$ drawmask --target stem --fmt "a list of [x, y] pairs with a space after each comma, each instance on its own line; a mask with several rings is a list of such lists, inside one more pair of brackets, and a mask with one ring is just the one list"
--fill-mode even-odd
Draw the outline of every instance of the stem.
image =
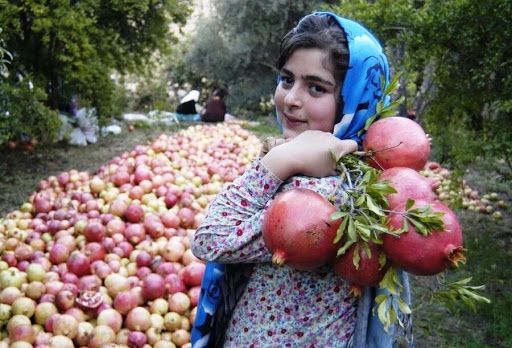
[[386, 148], [385, 148], [378, 150], [371, 150], [374, 154], [377, 153], [384, 151], [385, 151], [395, 148], [399, 146], [404, 143], [401, 140], [397, 145]]
[[331, 193], [330, 195], [329, 193], [328, 200], [331, 201], [333, 203], [335, 203], [336, 199], [336, 194], [339, 190], [341, 186], [343, 180], [343, 176], [344, 174], [343, 172], [341, 176], [340, 174], [340, 180], [339, 180]]
[[372, 156], [374, 155], [370, 156], [369, 156], [373, 162], [377, 164], [381, 170], [385, 170], [385, 168], [383, 168], [383, 166]]
[[368, 152], [364, 151], [355, 151], [351, 153], [353, 154], [353, 155], [362, 157], [369, 156]]
[[350, 177], [350, 173], [346, 167], [341, 161], [339, 164], [341, 167], [343, 171], [343, 173], [347, 178], [349, 184], [349, 188], [352, 189], [354, 188]]

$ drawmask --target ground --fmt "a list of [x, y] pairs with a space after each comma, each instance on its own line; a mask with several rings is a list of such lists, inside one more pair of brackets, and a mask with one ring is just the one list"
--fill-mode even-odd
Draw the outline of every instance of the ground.
[[[493, 220], [489, 215], [466, 211], [457, 211], [462, 223], [465, 236], [465, 246], [468, 251], [468, 264], [459, 270], [447, 273], [450, 280], [458, 280], [469, 276], [473, 277], [472, 284], [484, 284], [488, 287], [482, 293], [493, 301], [490, 305], [477, 305], [475, 313], [459, 304], [450, 310], [435, 303], [430, 303], [431, 290], [436, 287], [437, 281], [435, 277], [412, 277], [412, 282], [414, 301], [414, 324], [417, 347], [512, 347], [512, 339], [509, 332], [512, 325], [512, 299], [511, 292], [512, 234], [509, 228], [512, 218], [509, 210], [504, 211], [504, 220]], [[38, 147], [32, 152], [0, 150], [0, 217], [20, 207], [36, 189], [39, 181], [53, 175], [73, 169], [93, 173], [112, 158], [134, 148], [138, 144], [145, 144], [160, 134], [175, 132], [178, 128], [140, 127], [131, 132], [124, 128], [122, 134], [99, 138], [98, 143], [84, 147], [76, 147], [60, 144], [48, 148]], [[481, 192], [496, 191], [504, 199], [510, 203], [511, 188], [510, 182], [503, 182], [497, 177], [485, 172], [487, 168], [475, 166], [464, 175], [472, 186]], [[258, 135], [268, 134], [269, 128], [257, 128]]]

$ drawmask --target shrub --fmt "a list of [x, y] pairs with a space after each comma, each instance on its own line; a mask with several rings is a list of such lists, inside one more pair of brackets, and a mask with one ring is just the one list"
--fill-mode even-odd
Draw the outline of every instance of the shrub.
[[47, 143], [54, 142], [57, 137], [60, 124], [60, 120], [57, 112], [51, 110], [43, 103], [46, 99], [46, 94], [41, 88], [35, 87], [29, 79], [25, 78], [17, 84], [10, 84], [5, 81], [0, 81], [0, 144], [3, 144], [10, 140], [21, 141], [27, 141], [34, 138], [42, 142]]

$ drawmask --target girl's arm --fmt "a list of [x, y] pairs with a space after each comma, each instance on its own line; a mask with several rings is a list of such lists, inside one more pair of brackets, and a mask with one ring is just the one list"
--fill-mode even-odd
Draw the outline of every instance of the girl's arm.
[[265, 245], [261, 236], [261, 218], [265, 207], [275, 194], [283, 181], [278, 178], [257, 160], [246, 170], [244, 174], [226, 187], [210, 204], [207, 215], [200, 227], [196, 231], [192, 245], [194, 255], [204, 260], [228, 263], [255, 262], [270, 262], [271, 256]]
[[335, 174], [335, 164], [328, 151], [333, 150], [338, 157], [355, 150], [357, 146], [353, 140], [340, 140], [328, 133], [317, 131], [306, 131], [293, 139], [272, 148], [262, 159], [257, 161], [241, 176], [220, 193], [210, 204], [207, 216], [196, 232], [192, 248], [195, 255], [203, 260], [229, 263], [252, 262], [267, 262], [271, 261], [271, 255], [265, 245], [261, 236], [261, 218], [267, 204], [275, 195], [283, 181], [294, 175], [301, 174], [306, 176], [323, 177]]

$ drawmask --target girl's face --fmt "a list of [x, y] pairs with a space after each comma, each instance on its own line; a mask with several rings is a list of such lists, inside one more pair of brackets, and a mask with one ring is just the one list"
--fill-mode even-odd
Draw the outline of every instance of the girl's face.
[[339, 89], [336, 84], [328, 55], [325, 51], [318, 49], [307, 49], [301, 48], [294, 52], [280, 71], [279, 83], [276, 89], [274, 99], [278, 118], [283, 126], [283, 134], [286, 139], [294, 137], [306, 130], [318, 130], [332, 133], [337, 109], [337, 98]]

